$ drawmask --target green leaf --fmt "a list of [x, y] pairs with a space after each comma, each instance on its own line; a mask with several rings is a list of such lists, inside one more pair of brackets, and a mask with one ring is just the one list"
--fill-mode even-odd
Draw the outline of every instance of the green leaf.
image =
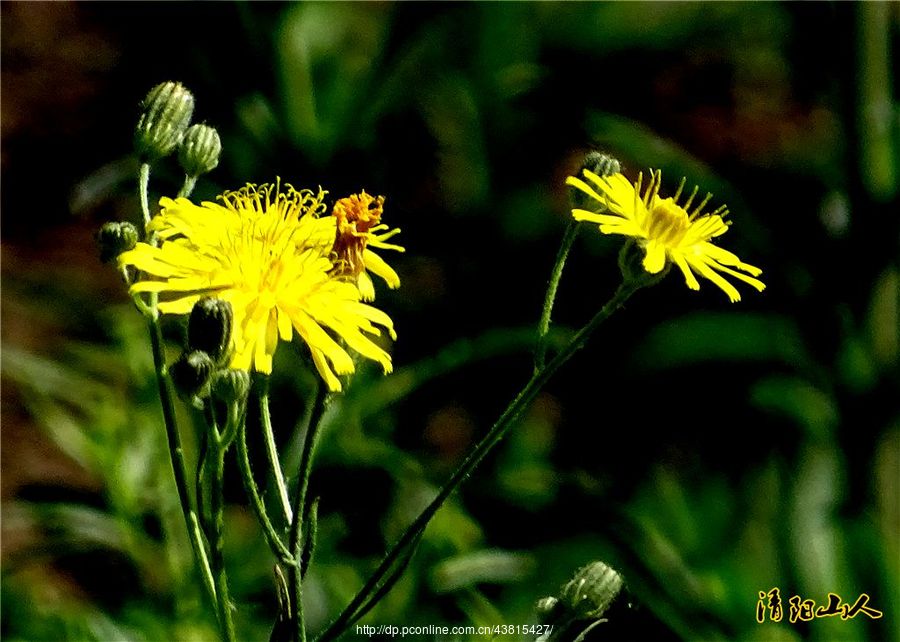
[[832, 398], [815, 387], [806, 380], [795, 377], [774, 375], [765, 378], [756, 383], [751, 392], [751, 402], [761, 409], [790, 418], [806, 431], [808, 436], [822, 439], [833, 434], [839, 423], [839, 411]]

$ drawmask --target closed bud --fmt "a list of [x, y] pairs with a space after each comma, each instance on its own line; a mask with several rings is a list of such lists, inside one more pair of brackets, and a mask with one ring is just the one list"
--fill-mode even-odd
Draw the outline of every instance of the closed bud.
[[170, 368], [170, 373], [176, 389], [183, 398], [188, 399], [202, 398], [208, 395], [210, 379], [214, 369], [214, 364], [208, 353], [198, 350], [184, 352]]
[[595, 561], [578, 570], [572, 580], [564, 585], [559, 596], [560, 603], [564, 604], [568, 611], [582, 618], [599, 618], [607, 611], [624, 587], [624, 580], [618, 572], [603, 562]]
[[[586, 180], [584, 176], [584, 170], [587, 170], [601, 177], [611, 176], [621, 171], [621, 166], [618, 160], [608, 155], [595, 151], [586, 154], [577, 174], [578, 177]], [[596, 210], [599, 206], [596, 200], [589, 198], [582, 190], [572, 187], [570, 190], [570, 197], [574, 207], [582, 209]]]
[[613, 175], [621, 172], [621, 166], [618, 160], [606, 154], [596, 151], [591, 151], [585, 157], [581, 169], [586, 169], [601, 177]]
[[203, 124], [196, 124], [189, 127], [183, 137], [178, 152], [179, 162], [187, 175], [193, 177], [209, 172], [217, 166], [222, 148], [220, 137], [215, 129]]
[[126, 222], [108, 222], [103, 224], [97, 234], [97, 239], [100, 250], [100, 260], [105, 263], [110, 261], [122, 253], [135, 247], [139, 239], [138, 229], [133, 224]]
[[551, 619], [554, 614], [559, 610], [559, 601], [556, 597], [548, 596], [538, 600], [535, 605], [535, 609], [540, 617], [544, 619]]
[[204, 297], [197, 301], [192, 309], [188, 323], [188, 349], [202, 351], [208, 354], [214, 361], [220, 361], [227, 353], [229, 348], [233, 321], [233, 313], [231, 303], [215, 297]]
[[194, 98], [191, 92], [180, 83], [174, 82], [165, 82], [155, 86], [142, 101], [142, 112], [135, 130], [135, 148], [143, 162], [151, 162], [168, 155], [179, 145], [192, 117], [194, 105]]
[[222, 369], [213, 373], [210, 384], [211, 393], [214, 398], [227, 404], [242, 402], [247, 397], [250, 387], [250, 377], [248, 372], [244, 370], [230, 369]]

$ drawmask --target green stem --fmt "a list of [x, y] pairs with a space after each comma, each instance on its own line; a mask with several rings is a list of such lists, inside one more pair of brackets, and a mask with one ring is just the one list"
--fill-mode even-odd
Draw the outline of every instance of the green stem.
[[150, 223], [151, 217], [149, 207], [149, 197], [148, 193], [149, 189], [150, 163], [142, 163], [140, 167], [139, 176], [139, 197], [145, 226]]
[[567, 227], [558, 252], [546, 293], [542, 314], [539, 322], [537, 342], [534, 359], [534, 372], [536, 373], [545, 365], [547, 344], [546, 337], [549, 331], [552, 311], [554, 304], [559, 283], [562, 275], [568, 254], [577, 236], [581, 226], [579, 222], [571, 219]]
[[[291, 593], [292, 612], [295, 622], [295, 642], [305, 642], [306, 638], [304, 615], [302, 603], [302, 581], [301, 560], [304, 544], [303, 522], [306, 515], [306, 497], [311, 470], [312, 459], [316, 444], [322, 417], [326, 406], [328, 391], [326, 386], [318, 383], [307, 430], [303, 445], [298, 473], [298, 486], [296, 491], [294, 507], [289, 539], [289, 548], [296, 564], [290, 569], [289, 589]], [[311, 531], [305, 537], [313, 537]]]
[[209, 436], [204, 434], [201, 438], [200, 450], [198, 456], [197, 472], [195, 488], [195, 493], [197, 508], [197, 512], [204, 534], [209, 538], [211, 518], [209, 511], [210, 504], [208, 499], [210, 495], [209, 488]]
[[191, 176], [185, 175], [185, 179], [183, 184], [177, 195], [177, 198], [185, 198], [189, 197], [195, 187], [197, 180], [198, 176]]
[[261, 378], [258, 391], [260, 412], [267, 457], [274, 476], [279, 497], [286, 524], [292, 524], [293, 518], [287, 488], [284, 478], [276, 446], [269, 407], [269, 401], [268, 378]]
[[366, 604], [369, 594], [379, 590], [382, 580], [404, 552], [424, 531], [429, 522], [445, 501], [471, 472], [498, 443], [551, 377], [579, 350], [583, 348], [592, 333], [636, 291], [645, 284], [633, 281], [622, 282], [613, 296], [603, 307], [559, 352], [551, 361], [535, 373], [502, 414], [489, 431], [469, 453], [432, 501], [405, 531], [388, 553], [374, 573], [333, 623], [318, 637], [316, 642], [325, 642], [335, 639], [348, 627], [352, 625], [360, 608]]
[[262, 527], [268, 543], [274, 555], [283, 563], [289, 566], [294, 564], [294, 560], [290, 552], [280, 538], [269, 518], [252, 472], [246, 438], [246, 423], [242, 421], [239, 429], [237, 442], [238, 452], [238, 462], [245, 490], [250, 498], [252, 507]]
[[162, 406], [170, 456], [178, 494], [192, 548], [199, 565], [203, 583], [213, 604], [217, 604], [217, 595], [201, 531], [200, 524], [189, 493], [188, 488], [183, 448], [177, 426], [173, 401], [168, 385], [165, 364], [161, 331], [157, 319], [150, 318], [148, 324], [159, 393]]
[[[211, 497], [210, 501], [213, 520], [212, 537], [210, 544], [211, 550], [211, 559], [218, 599], [217, 603], [220, 627], [224, 642], [235, 642], [236, 638], [232, 614], [227, 575], [224, 560], [224, 461], [227, 444], [222, 440], [217, 438], [213, 448], [214, 463], [213, 468]], [[230, 404], [228, 424], [238, 420], [235, 408], [236, 404]]]

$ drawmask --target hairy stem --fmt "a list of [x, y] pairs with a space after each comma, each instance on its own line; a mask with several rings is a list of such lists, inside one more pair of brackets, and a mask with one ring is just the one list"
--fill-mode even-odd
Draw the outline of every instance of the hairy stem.
[[304, 548], [304, 538], [312, 537], [312, 532], [306, 533], [304, 537], [303, 522], [306, 515], [306, 497], [312, 461], [322, 416], [324, 412], [328, 394], [327, 387], [320, 382], [317, 388], [303, 445], [298, 473], [298, 486], [296, 491], [294, 507], [289, 539], [289, 548], [296, 564], [290, 569], [289, 591], [291, 595], [292, 611], [295, 623], [295, 642], [305, 642], [306, 638], [304, 616], [302, 604], [302, 582], [301, 559]]
[[541, 317], [539, 322], [537, 342], [534, 359], [534, 372], [536, 373], [545, 365], [547, 344], [546, 337], [549, 331], [552, 311], [554, 305], [558, 287], [569, 252], [578, 234], [581, 224], [573, 219], [568, 224], [555, 261], [546, 293]]
[[282, 542], [269, 517], [253, 476], [249, 456], [246, 437], [246, 423], [244, 421], [239, 428], [237, 441], [238, 453], [238, 462], [245, 490], [251, 501], [251, 505], [262, 528], [271, 550], [279, 561], [289, 566], [294, 564], [294, 560], [286, 545]]
[[258, 394], [260, 414], [268, 462], [273, 473], [280, 502], [286, 524], [291, 524], [293, 520], [293, 515], [290, 504], [289, 496], [276, 446], [269, 405], [268, 378], [261, 378], [259, 382], [259, 389]]
[[167, 378], [161, 332], [157, 319], [149, 319], [148, 323], [160, 399], [162, 406], [170, 456], [178, 494], [192, 548], [200, 568], [201, 576], [208, 595], [215, 605], [217, 602], [217, 594], [199, 522], [188, 488], [183, 448], [175, 417], [175, 410]]
[[[224, 462], [227, 443], [216, 435], [216, 441], [213, 452], [214, 460], [212, 468], [212, 489], [210, 501], [213, 522], [211, 544], [211, 559], [218, 599], [217, 603], [221, 633], [225, 642], [236, 642], [236, 637], [232, 614], [227, 575], [224, 560]], [[232, 407], [229, 411], [229, 424], [237, 420], [236, 413]]]

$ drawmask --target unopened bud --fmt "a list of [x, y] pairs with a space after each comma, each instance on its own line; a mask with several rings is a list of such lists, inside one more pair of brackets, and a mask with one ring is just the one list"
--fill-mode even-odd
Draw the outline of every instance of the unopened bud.
[[195, 351], [184, 352], [170, 368], [170, 374], [176, 389], [183, 398], [192, 399], [205, 397], [208, 393], [209, 383], [214, 367], [214, 363], [208, 354], [202, 351], [194, 350]]
[[215, 129], [203, 124], [196, 124], [189, 127], [185, 133], [179, 147], [178, 156], [180, 164], [188, 176], [195, 177], [209, 172], [217, 166], [222, 148], [220, 137]]
[[203, 297], [195, 303], [191, 312], [188, 323], [188, 349], [206, 352], [213, 360], [219, 361], [229, 351], [233, 319], [233, 313], [231, 303], [215, 297]]
[[596, 618], [601, 616], [607, 611], [624, 587], [624, 578], [614, 569], [601, 561], [596, 561], [578, 570], [572, 580], [564, 585], [559, 596], [559, 601], [571, 612], [585, 618]]
[[222, 369], [213, 373], [210, 384], [211, 392], [213, 397], [227, 404], [238, 402], [242, 402], [247, 397], [250, 387], [250, 377], [248, 372], [244, 370], [228, 369]]
[[[584, 176], [584, 170], [588, 170], [600, 177], [610, 176], [621, 171], [621, 167], [618, 160], [608, 155], [595, 151], [587, 153], [576, 175], [591, 184], [591, 181]], [[580, 189], [573, 187], [570, 190], [570, 197], [574, 207], [584, 209], [595, 210], [602, 206], [595, 200], [589, 197]]]
[[164, 82], [152, 88], [142, 102], [142, 112], [135, 130], [135, 148], [143, 162], [150, 162], [168, 155], [179, 145], [192, 117], [194, 105], [194, 98], [191, 92], [180, 83], [174, 82]]
[[585, 157], [581, 167], [582, 170], [586, 169], [601, 177], [613, 175], [621, 172], [621, 166], [618, 160], [611, 156], [597, 151], [593, 151], [588, 153]]
[[137, 228], [129, 222], [108, 222], [103, 224], [97, 234], [97, 239], [100, 249], [100, 260], [105, 263], [117, 257], [121, 253], [134, 248], [138, 241], [139, 235]]

